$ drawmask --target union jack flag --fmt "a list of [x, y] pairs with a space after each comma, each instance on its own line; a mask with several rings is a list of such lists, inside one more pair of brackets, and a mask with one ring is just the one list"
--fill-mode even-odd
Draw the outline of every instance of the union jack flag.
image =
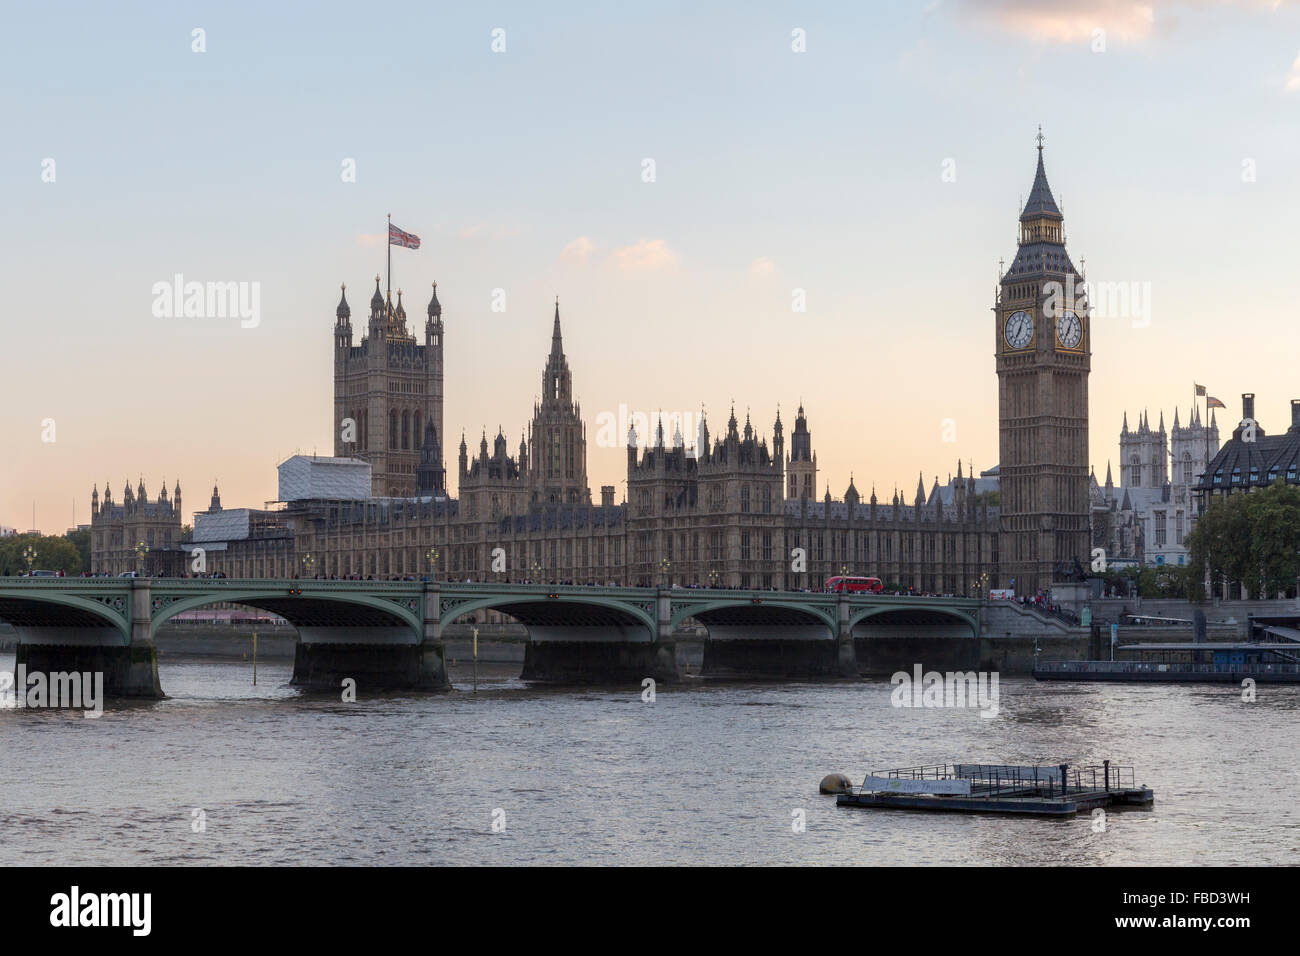
[[420, 249], [420, 238], [414, 234], [408, 233], [389, 223], [389, 244], [412, 249]]

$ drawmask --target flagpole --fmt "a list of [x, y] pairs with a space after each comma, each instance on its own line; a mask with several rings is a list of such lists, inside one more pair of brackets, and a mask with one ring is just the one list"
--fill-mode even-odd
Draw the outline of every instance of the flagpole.
[[[1205, 436], [1206, 455], [1202, 481], [1203, 489], [1200, 504], [1200, 512], [1202, 517], [1207, 512], [1210, 499], [1210, 484], [1211, 480], [1209, 472], [1210, 457], [1208, 387], [1205, 387], [1205, 404], [1206, 412], [1202, 424]], [[1207, 597], [1212, 599], [1215, 597], [1214, 590], [1214, 580], [1208, 559], [1205, 572]], [[1218, 602], [1214, 602], [1216, 607]]]
[[387, 248], [387, 289], [386, 289], [388, 301], [391, 301], [391, 214], [388, 214], [388, 229], [385, 236]]
[[1198, 497], [1198, 509], [1196, 513], [1198, 517], [1204, 513], [1208, 499], [1208, 476], [1209, 454], [1208, 421], [1209, 414], [1208, 401], [1208, 387], [1194, 383], [1193, 412], [1195, 408], [1195, 399], [1202, 396], [1206, 397], [1206, 415], [1201, 424], [1206, 434], [1206, 448], [1205, 465], [1202, 475], [1202, 486], [1204, 490]]

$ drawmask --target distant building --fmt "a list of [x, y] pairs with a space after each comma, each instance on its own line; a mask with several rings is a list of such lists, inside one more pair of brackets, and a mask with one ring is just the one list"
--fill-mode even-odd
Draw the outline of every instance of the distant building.
[[1145, 554], [1145, 528], [1135, 507], [1129, 489], [1115, 488], [1110, 467], [1108, 463], [1105, 485], [1099, 486], [1094, 472], [1090, 477], [1091, 531], [1092, 546], [1105, 552], [1106, 567], [1141, 565]]
[[380, 294], [378, 277], [370, 305], [370, 317], [360, 344], [354, 345], [350, 309], [344, 292], [337, 307], [334, 334], [334, 415], [335, 457], [360, 459], [371, 464], [373, 493], [380, 496], [409, 496], [416, 492], [417, 472], [423, 461], [437, 494], [445, 493], [443, 462], [443, 320], [435, 282], [424, 329], [424, 343], [419, 345], [408, 327], [400, 289], [396, 306]]
[[1300, 484], [1300, 399], [1292, 399], [1290, 405], [1290, 428], [1278, 435], [1268, 435], [1255, 418], [1255, 397], [1253, 393], [1242, 394], [1242, 420], [1234, 430], [1231, 437], [1211, 460], [1207, 473], [1195, 488], [1196, 497], [1207, 506], [1215, 499], [1237, 493], [1246, 493], [1267, 486], [1280, 479], [1289, 484]]
[[278, 466], [278, 500], [285, 501], [318, 498], [329, 498], [362, 500], [371, 497], [371, 465], [361, 459], [294, 455]]
[[[490, 443], [485, 429], [474, 455], [462, 434], [457, 465], [458, 497], [452, 498], [444, 466], [442, 309], [433, 290], [421, 345], [408, 327], [400, 290], [395, 305], [375, 287], [365, 335], [354, 345], [350, 308], [344, 295], [335, 310], [333, 334], [335, 448], [333, 458], [295, 456], [280, 465], [280, 499], [274, 508], [223, 510], [215, 487], [209, 511], [196, 516], [192, 546], [203, 548], [207, 572], [236, 577], [307, 575], [553, 581], [600, 584], [818, 588], [839, 572], [869, 575], [922, 592], [962, 594], [1009, 586], [1030, 594], [1078, 573], [1098, 538], [1139, 553], [1146, 537], [1139, 506], [1088, 479], [1088, 383], [1091, 360], [1090, 314], [1081, 302], [1077, 312], [1050, 307], [1062, 284], [1071, 289], [1083, 281], [1064, 248], [1063, 218], [1047, 183], [1040, 144], [1035, 179], [1020, 219], [1018, 254], [999, 279], [994, 316], [1001, 464], [977, 477], [958, 463], [956, 476], [927, 488], [921, 475], [911, 502], [896, 488], [887, 501], [861, 497], [852, 478], [840, 499], [818, 494], [818, 461], [804, 408], [800, 405], [787, 455], [779, 410], [768, 443], [747, 414], [743, 428], [732, 408], [726, 427], [712, 442], [704, 419], [690, 449], [679, 432], [667, 437], [661, 416], [652, 436], [628, 435], [626, 499], [616, 503], [614, 485], [601, 486], [598, 505], [588, 484], [586, 433], [563, 346], [557, 302], [541, 391], [514, 455], [501, 425]], [[99, 526], [93, 547], [106, 568], [125, 566], [136, 534], [175, 535], [180, 522], [178, 500], [153, 529], [140, 523], [150, 512], [129, 512]], [[1150, 473], [1137, 475], [1131, 493], [1149, 481], [1176, 498], [1160, 431], [1131, 446]], [[1172, 534], [1181, 542], [1189, 515], [1179, 527], [1176, 507]]]
[[176, 575], [181, 572], [181, 489], [178, 481], [170, 500], [164, 483], [156, 500], [149, 501], [142, 477], [134, 494], [128, 482], [124, 487], [122, 503], [116, 503], [107, 482], [102, 502], [96, 485], [91, 497], [91, 572], [114, 575], [137, 570], [143, 573]]
[[1146, 412], [1139, 415], [1137, 429], [1130, 429], [1126, 412], [1120, 434], [1120, 462], [1121, 486], [1113, 486], [1109, 462], [1105, 486], [1098, 486], [1094, 473], [1089, 486], [1093, 507], [1093, 546], [1105, 549], [1108, 564], [1126, 563], [1165, 566], [1184, 566], [1188, 559], [1186, 540], [1198, 515], [1194, 491], [1208, 458], [1219, 450], [1219, 430], [1212, 411], [1209, 425], [1203, 424], [1199, 409], [1192, 405], [1185, 427], [1180, 421], [1180, 410], [1175, 409], [1172, 430], [1166, 431], [1163, 411], [1154, 429]]
[[[185, 573], [213, 574], [232, 571], [231, 554], [239, 554], [239, 577], [290, 577], [308, 570], [296, 560], [292, 526], [284, 520], [284, 511], [245, 508], [225, 509], [221, 507], [218, 492], [214, 486], [213, 507], [206, 513], [196, 513], [191, 541], [187, 542]], [[200, 571], [195, 571], [194, 560], [201, 556]]]
[[[984, 493], [997, 490], [996, 470], [974, 479], [958, 464], [956, 477], [927, 491], [919, 479], [914, 501], [862, 499], [851, 480], [842, 500], [813, 497], [816, 456], [806, 416], [800, 407], [790, 459], [785, 456], [783, 423], [777, 414], [770, 447], [748, 418], [742, 427], [732, 410], [724, 434], [712, 440], [702, 420], [697, 447], [687, 448], [679, 430], [669, 441], [661, 419], [649, 442], [628, 434], [628, 500], [616, 504], [614, 485], [601, 486], [599, 504], [592, 503], [586, 471], [586, 437], [564, 349], [557, 307], [542, 379], [543, 391], [516, 456], [511, 455], [501, 428], [490, 446], [485, 433], [473, 457], [462, 438], [458, 465], [459, 498], [448, 497], [435, 460], [434, 424], [428, 420], [411, 495], [363, 494], [364, 460], [295, 456], [280, 465], [280, 503], [270, 509], [222, 509], [216, 490], [208, 513], [196, 515], [192, 546], [203, 549], [207, 572], [236, 577], [307, 575], [417, 578], [431, 573], [454, 579], [752, 587], [821, 588], [826, 578], [847, 570], [923, 591], [960, 594], [999, 585], [997, 508]], [[786, 489], [786, 462], [799, 479]]]
[[1088, 379], [1091, 365], [1091, 316], [1085, 300], [1073, 291], [1083, 287], [1083, 277], [1074, 267], [1066, 248], [1063, 216], [1054, 198], [1045, 173], [1040, 133], [1036, 175], [1020, 219], [1017, 255], [1000, 279], [993, 310], [995, 360], [998, 383], [1000, 515], [1002, 544], [1001, 567], [1019, 592], [1032, 594], [1086, 568], [1089, 552]]

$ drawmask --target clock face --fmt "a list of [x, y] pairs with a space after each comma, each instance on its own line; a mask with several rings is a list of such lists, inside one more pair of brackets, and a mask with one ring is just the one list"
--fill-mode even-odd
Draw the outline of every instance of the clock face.
[[1070, 349], [1076, 348], [1080, 343], [1082, 335], [1082, 324], [1080, 318], [1072, 311], [1066, 310], [1058, 317], [1056, 329], [1058, 339], [1061, 345]]
[[1007, 345], [1014, 349], [1021, 349], [1027, 346], [1033, 337], [1033, 319], [1026, 311], [1016, 311], [1007, 318], [1004, 328], [1004, 337]]

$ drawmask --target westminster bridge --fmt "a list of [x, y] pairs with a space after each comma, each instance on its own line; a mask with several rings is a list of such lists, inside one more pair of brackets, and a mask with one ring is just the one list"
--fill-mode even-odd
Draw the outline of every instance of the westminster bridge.
[[268, 611], [289, 621], [299, 632], [292, 682], [310, 689], [336, 689], [350, 677], [359, 689], [448, 689], [443, 627], [477, 612], [498, 611], [519, 621], [529, 632], [522, 679], [579, 683], [677, 679], [681, 674], [674, 633], [694, 623], [705, 630], [702, 676], [801, 678], [856, 676], [862, 642], [903, 635], [969, 643], [980, 636], [983, 603], [977, 599], [752, 590], [564, 586], [497, 583], [350, 581], [316, 579], [0, 578], [0, 620], [11, 622], [18, 634], [17, 661], [32, 671], [103, 671], [106, 691], [115, 696], [162, 697], [154, 638], [161, 626], [178, 613], [225, 601]]

